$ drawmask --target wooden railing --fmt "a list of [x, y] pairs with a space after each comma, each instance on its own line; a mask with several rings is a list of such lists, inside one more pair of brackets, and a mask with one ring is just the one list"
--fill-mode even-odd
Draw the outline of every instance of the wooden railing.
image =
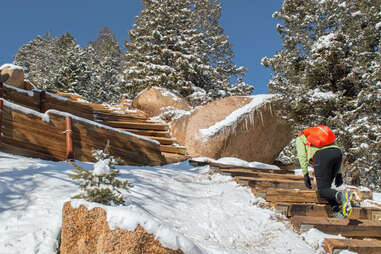
[[167, 163], [160, 150], [160, 142], [110, 127], [88, 119], [93, 118], [93, 109], [84, 105], [76, 104], [52, 94], [37, 90], [29, 91], [13, 88], [0, 83], [0, 150], [5, 152], [51, 160], [59, 160], [74, 159], [84, 161], [94, 161], [92, 154], [93, 149], [103, 149], [108, 141], [110, 142], [111, 154], [119, 158], [127, 164], [140, 165], [159, 165]]

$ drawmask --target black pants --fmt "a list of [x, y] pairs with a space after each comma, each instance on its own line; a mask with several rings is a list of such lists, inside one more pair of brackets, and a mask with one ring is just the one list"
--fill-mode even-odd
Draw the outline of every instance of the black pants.
[[313, 162], [315, 175], [319, 195], [323, 198], [327, 199], [329, 204], [334, 208], [338, 208], [338, 203], [335, 196], [336, 196], [337, 191], [331, 188], [331, 186], [341, 165], [342, 161], [342, 153], [340, 149], [336, 148], [329, 148], [316, 152], [313, 158]]

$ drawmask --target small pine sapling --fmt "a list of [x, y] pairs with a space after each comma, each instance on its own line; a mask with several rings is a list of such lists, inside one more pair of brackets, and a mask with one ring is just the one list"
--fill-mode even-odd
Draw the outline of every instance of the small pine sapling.
[[73, 196], [72, 198], [84, 199], [91, 202], [100, 203], [106, 205], [123, 205], [125, 202], [121, 190], [130, 190], [128, 189], [134, 186], [126, 180], [120, 180], [116, 178], [119, 174], [119, 170], [114, 169], [117, 161], [109, 152], [109, 141], [104, 150], [93, 150], [93, 156], [98, 160], [94, 165], [93, 170], [86, 170], [84, 169], [74, 162], [70, 162], [75, 168], [73, 170], [74, 174], [69, 174], [69, 177], [78, 183], [83, 193]]

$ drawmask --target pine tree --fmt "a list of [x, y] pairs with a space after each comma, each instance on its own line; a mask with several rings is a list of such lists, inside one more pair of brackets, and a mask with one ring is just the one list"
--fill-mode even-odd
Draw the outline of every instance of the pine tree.
[[[125, 57], [126, 63], [124, 70], [127, 83], [126, 91], [132, 97], [145, 88], [155, 86], [165, 87], [171, 90], [176, 90], [193, 104], [205, 103], [211, 100], [231, 95], [230, 85], [230, 78], [235, 75], [243, 76], [246, 70], [244, 67], [238, 68], [232, 62], [233, 53], [232, 47], [218, 22], [220, 17], [221, 7], [217, 0], [160, 0], [156, 1], [150, 0], [142, 0], [145, 7], [136, 19], [133, 29], [129, 31], [130, 40], [125, 42], [126, 52]], [[241, 93], [250, 94], [253, 88], [248, 86], [243, 89], [236, 87]]]
[[381, 0], [368, 1], [356, 0], [351, 1], [339, 0], [285, 0], [280, 11], [275, 12], [273, 16], [281, 21], [277, 28], [283, 40], [283, 48], [274, 57], [262, 59], [262, 64], [272, 69], [274, 73], [272, 80], [268, 84], [271, 92], [280, 94], [279, 108], [283, 110], [287, 117], [296, 127], [296, 133], [308, 126], [323, 124], [330, 126], [338, 137], [338, 143], [344, 148], [347, 167], [347, 176], [354, 178], [359, 171], [360, 183], [374, 189], [380, 189], [381, 174], [380, 170], [381, 166], [380, 146], [381, 140], [381, 71], [380, 38], [381, 22]]
[[116, 179], [120, 172], [114, 168], [117, 163], [117, 159], [115, 158], [109, 153], [110, 145], [108, 140], [104, 150], [93, 150], [93, 156], [98, 161], [94, 165], [93, 170], [89, 171], [84, 169], [74, 162], [70, 162], [75, 168], [72, 173], [68, 176], [75, 181], [77, 181], [83, 193], [77, 195], [71, 198], [78, 198], [87, 200], [87, 201], [99, 203], [106, 205], [122, 205], [126, 202], [123, 197], [122, 190], [128, 191], [134, 186], [126, 180], [122, 180]]
[[73, 36], [67, 33], [59, 37], [53, 37], [49, 34], [43, 37], [38, 36], [33, 40], [20, 48], [17, 53], [15, 59], [16, 64], [26, 67], [26, 72], [30, 80], [40, 88], [75, 93], [81, 95], [85, 100], [98, 103], [119, 103], [122, 97], [121, 88], [125, 87], [125, 83], [123, 75], [121, 74], [122, 64], [121, 52], [117, 40], [109, 28], [106, 27], [100, 31], [96, 41], [92, 42], [85, 48], [81, 48], [76, 42]]

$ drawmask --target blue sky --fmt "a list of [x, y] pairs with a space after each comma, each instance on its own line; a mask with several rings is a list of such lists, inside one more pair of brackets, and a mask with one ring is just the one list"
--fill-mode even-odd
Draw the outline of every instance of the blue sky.
[[[115, 0], [111, 1], [91, 0], [65, 0], [61, 1], [55, 0], [19, 0], [17, 1], [2, 1], [1, 8], [1, 13], [0, 64], [12, 62], [13, 57], [21, 46], [39, 35], [44, 35], [47, 31], [51, 30], [54, 36], [59, 36], [67, 32], [71, 33], [81, 46], [85, 46], [91, 40], [95, 40], [99, 30], [106, 26], [110, 28], [123, 46], [123, 41], [129, 39], [127, 32], [132, 26], [135, 18], [143, 7], [141, 0]], [[271, 77], [271, 72], [260, 64], [260, 59], [265, 56], [273, 56], [281, 47], [281, 40], [275, 28], [277, 23], [272, 17], [272, 13], [280, 9], [282, 4], [282, 0], [269, 0], [265, 1], [251, 0], [221, 0], [223, 7], [220, 23], [234, 46], [233, 50], [235, 55], [234, 61], [237, 65], [249, 67], [245, 80], [248, 84], [253, 84], [255, 88], [254, 94], [268, 93], [266, 83]]]

